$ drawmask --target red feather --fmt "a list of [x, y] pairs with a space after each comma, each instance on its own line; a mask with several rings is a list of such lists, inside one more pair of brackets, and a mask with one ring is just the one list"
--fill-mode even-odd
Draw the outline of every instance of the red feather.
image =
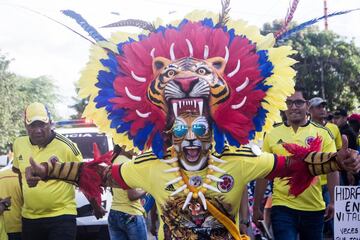
[[98, 165], [104, 163], [110, 165], [112, 156], [112, 151], [107, 152], [102, 156], [95, 142], [93, 145], [94, 155], [94, 160], [82, 164], [81, 169], [79, 180], [79, 188], [84, 194], [88, 199], [94, 199], [98, 205], [101, 205], [101, 193], [103, 193], [102, 182], [102, 178], [100, 174]]
[[318, 135], [310, 144], [307, 148], [296, 144], [288, 144], [286, 143], [282, 145], [288, 152], [292, 154], [291, 159], [290, 172], [285, 177], [291, 176], [288, 182], [290, 189], [289, 193], [295, 196], [297, 196], [307, 189], [310, 185], [315, 183], [317, 179], [314, 176], [310, 175], [307, 164], [304, 160], [308, 154], [312, 152], [316, 152], [320, 151], [322, 142], [321, 138]]

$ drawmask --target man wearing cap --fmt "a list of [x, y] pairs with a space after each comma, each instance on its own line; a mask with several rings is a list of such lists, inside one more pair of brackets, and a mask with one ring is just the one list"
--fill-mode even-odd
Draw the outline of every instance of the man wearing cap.
[[[357, 150], [358, 146], [357, 145], [357, 136], [355, 132], [350, 126], [348, 122], [347, 116], [348, 116], [347, 110], [343, 109], [339, 109], [334, 112], [334, 123], [339, 127], [341, 135], [346, 135], [346, 136], [348, 140], [348, 144], [349, 148], [356, 150]], [[345, 171], [341, 171], [341, 176], [342, 184], [345, 185], [351, 185], [355, 184], [355, 180], [354, 175]]]
[[61, 162], [76, 161], [82, 161], [82, 156], [76, 145], [68, 139], [52, 130], [52, 123], [50, 114], [47, 108], [41, 103], [36, 102], [29, 105], [25, 110], [25, 116], [24, 121], [28, 136], [23, 136], [16, 139], [13, 145], [14, 155], [13, 170], [19, 174], [20, 183], [22, 188], [24, 203], [22, 210], [22, 229], [23, 239], [28, 240], [74, 240], [76, 237], [76, 211], [75, 194], [73, 185], [61, 181], [51, 180], [39, 184], [37, 188], [29, 188], [27, 184], [21, 184], [25, 182], [25, 168], [29, 166], [29, 158], [39, 163], [48, 161], [48, 159], [54, 157], [54, 159]]
[[[338, 172], [334, 172], [327, 175], [320, 175], [320, 182], [322, 186], [322, 194], [327, 207], [326, 217], [324, 226], [324, 233], [329, 233], [332, 237], [333, 233], [333, 223], [330, 219], [333, 217], [334, 207], [334, 187], [339, 184], [339, 176]], [[326, 108], [327, 104], [326, 100], [325, 100], [320, 97], [315, 97], [309, 100], [309, 111], [311, 116], [311, 120], [316, 123], [329, 129], [334, 137], [336, 148], [338, 151], [342, 145], [342, 141], [340, 132], [338, 127], [334, 124], [326, 121], [328, 115]], [[330, 220], [331, 221], [326, 221], [326, 220]]]
[[323, 99], [319, 97], [315, 97], [309, 100], [309, 111], [311, 115], [311, 120], [329, 129], [333, 135], [334, 136], [335, 144], [337, 149], [340, 149], [342, 145], [341, 135], [339, 129], [337, 125], [326, 121], [328, 116], [328, 114], [326, 108], [327, 104], [326, 100]]

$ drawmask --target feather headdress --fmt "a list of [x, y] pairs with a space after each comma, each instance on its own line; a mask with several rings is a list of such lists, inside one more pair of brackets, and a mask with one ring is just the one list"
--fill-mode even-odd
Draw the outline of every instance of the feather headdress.
[[[95, 39], [97, 44], [92, 47], [90, 60], [80, 79], [80, 96], [85, 98], [89, 97], [89, 103], [83, 114], [87, 118], [91, 119], [102, 131], [110, 134], [116, 143], [124, 145], [129, 149], [144, 150], [151, 148], [158, 157], [162, 159], [166, 147], [165, 140], [166, 123], [169, 112], [167, 107], [160, 108], [153, 103], [154, 99], [149, 99], [148, 90], [155, 77], [153, 70], [153, 59], [159, 57], [174, 60], [190, 57], [202, 60], [215, 57], [222, 57], [227, 62], [222, 78], [230, 89], [230, 96], [223, 102], [216, 106], [209, 106], [212, 123], [216, 151], [221, 152], [225, 142], [237, 147], [252, 140], [260, 139], [265, 131], [269, 130], [275, 121], [279, 119], [279, 110], [286, 110], [285, 98], [293, 93], [295, 71], [290, 67], [296, 62], [288, 56], [295, 52], [288, 46], [274, 47], [276, 39], [273, 34], [261, 35], [257, 27], [249, 26], [243, 21], [233, 21], [228, 17], [229, 7], [229, 1], [223, 0], [223, 11], [218, 17], [214, 14], [196, 11], [188, 15], [181, 21], [164, 26], [133, 19], [125, 20], [110, 24], [104, 27], [123, 26], [137, 26], [149, 32], [136, 35], [119, 32], [114, 34], [111, 39], [106, 40], [79, 15], [69, 10], [63, 13], [73, 18]], [[278, 40], [282, 39], [289, 34], [293, 33], [298, 29], [286, 31], [288, 23], [291, 19], [298, 1], [294, 1], [288, 15], [286, 25], [278, 35]]]

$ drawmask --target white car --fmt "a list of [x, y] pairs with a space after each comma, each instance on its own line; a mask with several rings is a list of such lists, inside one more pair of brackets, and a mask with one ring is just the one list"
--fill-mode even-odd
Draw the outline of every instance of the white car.
[[7, 166], [9, 161], [8, 159], [8, 155], [0, 155], [0, 168], [3, 167]]
[[[92, 211], [92, 207], [82, 192], [77, 189], [76, 194], [77, 210], [78, 214], [77, 218], [78, 234], [78, 239], [108, 239], [107, 227], [108, 221], [107, 221], [112, 201], [112, 196], [110, 189], [106, 189], [102, 197], [102, 205], [107, 210], [107, 214], [102, 219], [96, 219]], [[111, 138], [104, 134], [99, 132], [97, 128], [92, 125], [88, 127], [84, 124], [79, 127], [66, 121], [66, 124], [59, 124], [62, 122], [58, 122], [55, 131], [61, 134], [76, 143], [83, 156], [84, 161], [91, 161], [93, 158], [93, 144], [94, 142], [98, 145], [101, 155], [113, 149], [113, 143]], [[95, 237], [94, 235], [99, 235], [97, 234], [103, 235]]]

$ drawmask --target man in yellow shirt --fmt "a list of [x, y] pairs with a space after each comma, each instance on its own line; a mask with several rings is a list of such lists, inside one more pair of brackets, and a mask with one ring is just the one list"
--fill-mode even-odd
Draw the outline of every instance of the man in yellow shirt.
[[10, 195], [11, 199], [11, 206], [9, 211], [5, 211], [4, 214], [5, 228], [8, 235], [9, 240], [21, 240], [21, 227], [22, 229], [21, 220], [21, 208], [23, 204], [22, 194], [19, 182], [18, 175], [11, 170], [12, 169], [8, 167], [0, 170], [0, 198], [4, 198]]
[[342, 145], [342, 141], [340, 131], [337, 125], [330, 122], [326, 121], [328, 114], [326, 110], [327, 102], [323, 99], [319, 97], [315, 97], [309, 100], [309, 111], [311, 115], [311, 119], [312, 121], [321, 125], [329, 129], [333, 135], [336, 147], [336, 149], [340, 149]]
[[[319, 97], [315, 97], [309, 100], [309, 111], [311, 116], [311, 120], [329, 129], [333, 135], [337, 151], [342, 147], [342, 141], [340, 131], [336, 124], [326, 121], [328, 114], [326, 110], [327, 102], [323, 99]], [[329, 233], [332, 237], [333, 231], [333, 222], [331, 219], [333, 218], [334, 198], [333, 200], [334, 192], [334, 188], [329, 189], [327, 183], [327, 179], [326, 175], [321, 175], [320, 180], [322, 187], [322, 193], [326, 206], [327, 206], [325, 216], [324, 233]], [[338, 173], [333, 173], [333, 179], [337, 182], [329, 184], [332, 186], [339, 185], [339, 178]]]
[[[147, 239], [147, 230], [145, 221], [144, 216], [145, 211], [141, 204], [139, 199], [147, 193], [142, 190], [134, 190], [136, 189], [125, 190], [117, 188], [112, 188], [113, 195], [113, 199], [111, 208], [108, 219], [108, 223], [110, 238], [111, 240], [115, 240], [126, 239], [130, 240]], [[113, 164], [122, 164], [126, 162], [131, 160], [132, 154], [126, 151], [121, 147], [119, 145], [115, 145], [114, 149]]]
[[[296, 198], [289, 195], [289, 188], [285, 181], [276, 177], [273, 185], [272, 204], [271, 219], [275, 239], [280, 240], [296, 240], [299, 233], [301, 239], [321, 240], [324, 220], [325, 206], [322, 196], [321, 184], [319, 179]], [[275, 128], [265, 135], [263, 147], [264, 151], [276, 154], [289, 155], [282, 145], [283, 142], [291, 143], [295, 143], [302, 146], [307, 146], [319, 135], [322, 139], [322, 145], [320, 150], [323, 152], [332, 152], [336, 151], [335, 143], [331, 132], [326, 128], [307, 119], [308, 104], [306, 100], [303, 88], [296, 86], [294, 94], [287, 98], [286, 103], [288, 107], [285, 113], [288, 120], [275, 126]], [[260, 217], [260, 203], [263, 197], [266, 187], [267, 181], [258, 179], [257, 186], [254, 209], [254, 218], [256, 222]], [[330, 173], [328, 176], [330, 186], [329, 189], [333, 190], [335, 184], [339, 182], [337, 174]], [[333, 214], [333, 203], [326, 213], [330, 219]]]
[[0, 198], [0, 239], [3, 240], [8, 240], [8, 237], [5, 228], [4, 216], [3, 215], [4, 211], [9, 210], [10, 204], [11, 206], [11, 201], [9, 197], [3, 198], [5, 199]]
[[[50, 180], [45, 182], [41, 182], [37, 188], [29, 188], [27, 184], [22, 184], [22, 188], [24, 203], [22, 210], [22, 229], [23, 239], [28, 240], [74, 240], [76, 237], [76, 213], [75, 193], [74, 186], [62, 181]], [[82, 160], [82, 156], [76, 145], [68, 139], [52, 130], [52, 124], [50, 114], [45, 106], [40, 103], [31, 103], [25, 110], [25, 114], [24, 121], [28, 136], [23, 136], [16, 139], [13, 145], [14, 154], [13, 169], [16, 173], [20, 174], [21, 182], [25, 183], [25, 168], [29, 166], [29, 158], [38, 163], [44, 162], [51, 158], [61, 162], [78, 162]]]

